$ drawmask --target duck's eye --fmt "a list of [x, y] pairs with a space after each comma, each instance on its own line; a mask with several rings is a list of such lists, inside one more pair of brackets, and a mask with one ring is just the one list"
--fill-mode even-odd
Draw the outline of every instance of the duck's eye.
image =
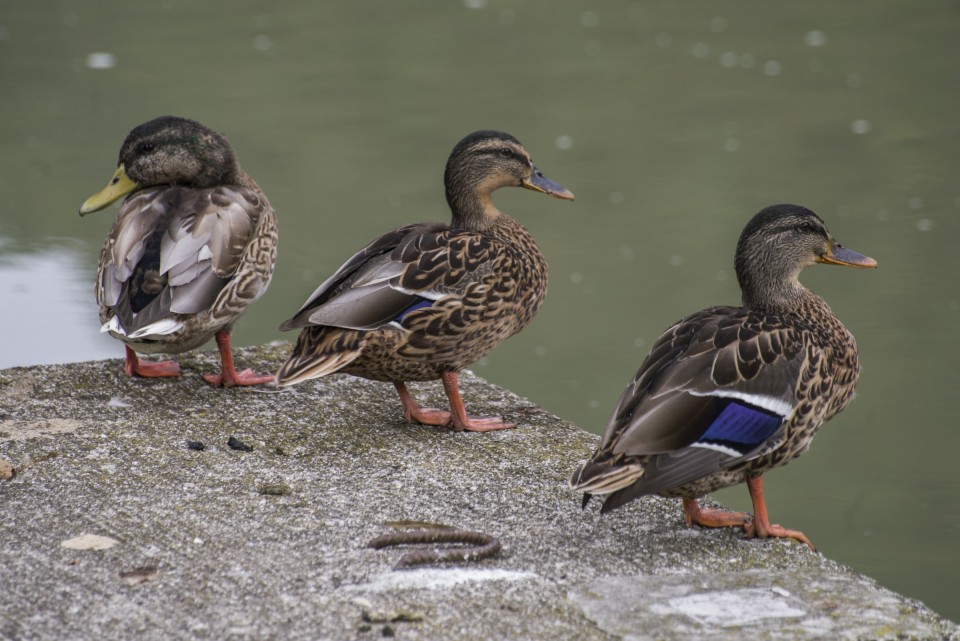
[[499, 150], [500, 155], [505, 158], [511, 158], [514, 156], [514, 152], [510, 147], [504, 147]]
[[137, 152], [141, 154], [145, 154], [153, 152], [156, 148], [156, 144], [149, 142], [146, 142], [139, 144], [137, 148]]

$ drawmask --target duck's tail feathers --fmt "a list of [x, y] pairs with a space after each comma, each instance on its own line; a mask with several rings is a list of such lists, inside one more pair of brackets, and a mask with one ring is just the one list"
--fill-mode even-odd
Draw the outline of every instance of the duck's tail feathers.
[[607, 495], [630, 486], [642, 478], [645, 470], [644, 466], [639, 463], [614, 463], [609, 459], [599, 462], [587, 461], [576, 470], [569, 481], [569, 485], [572, 490], [584, 492], [582, 507], [586, 507], [592, 495]]
[[311, 326], [302, 330], [291, 354], [278, 370], [275, 379], [278, 387], [289, 386], [311, 379], [321, 377], [336, 372], [355, 360], [361, 355], [363, 347], [363, 332], [323, 326]]
[[276, 375], [276, 383], [278, 387], [291, 386], [314, 378], [318, 378], [336, 372], [354, 360], [360, 355], [360, 350], [327, 355], [325, 359], [318, 359], [307, 356], [293, 356], [283, 363]]

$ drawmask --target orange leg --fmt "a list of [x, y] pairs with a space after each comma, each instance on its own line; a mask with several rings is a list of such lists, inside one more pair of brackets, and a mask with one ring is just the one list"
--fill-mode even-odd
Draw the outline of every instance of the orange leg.
[[216, 333], [215, 338], [221, 357], [221, 372], [217, 374], [204, 374], [203, 377], [206, 382], [218, 387], [249, 386], [267, 383], [274, 380], [274, 375], [262, 375], [256, 374], [250, 369], [246, 369], [240, 372], [236, 372], [232, 356], [229, 331], [224, 330]]
[[483, 432], [514, 428], [515, 424], [505, 423], [500, 417], [484, 417], [468, 416], [459, 391], [458, 376], [456, 372], [445, 372], [440, 376], [451, 407], [450, 427], [458, 431], [470, 431]]
[[770, 524], [764, 498], [762, 476], [747, 478], [747, 484], [754, 508], [754, 515], [752, 521], [743, 526], [748, 537], [766, 538], [770, 537], [781, 538], [791, 538], [807, 545], [812, 549], [816, 549], [807, 537], [801, 532], [784, 528], [777, 524]]
[[126, 361], [125, 362], [125, 370], [128, 376], [132, 377], [137, 376], [150, 378], [155, 377], [178, 377], [181, 373], [180, 367], [176, 362], [171, 360], [158, 362], [148, 361], [141, 361], [134, 350], [128, 346], [125, 346]]
[[450, 412], [445, 411], [434, 408], [420, 408], [414, 398], [409, 392], [403, 382], [395, 382], [394, 384], [404, 410], [405, 419], [409, 422], [426, 425], [441, 426], [446, 425], [450, 420]]
[[484, 417], [468, 416], [459, 393], [458, 378], [456, 372], [444, 372], [441, 377], [442, 382], [451, 407], [450, 412], [433, 408], [420, 408], [403, 383], [398, 381], [394, 383], [404, 409], [405, 416], [408, 421], [428, 425], [441, 426], [451, 428], [457, 431], [470, 431], [481, 432], [514, 428], [514, 424], [506, 423], [496, 417]]
[[692, 498], [683, 498], [682, 503], [685, 521], [688, 527], [695, 525], [706, 527], [743, 527], [752, 520], [750, 514], [743, 512], [735, 512], [719, 509], [706, 509], [700, 508], [696, 500]]

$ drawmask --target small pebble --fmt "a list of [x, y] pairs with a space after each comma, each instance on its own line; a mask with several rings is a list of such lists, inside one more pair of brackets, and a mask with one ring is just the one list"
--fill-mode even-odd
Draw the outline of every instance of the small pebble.
[[8, 480], [13, 479], [16, 475], [16, 468], [8, 461], [6, 459], [0, 458], [0, 480]]
[[259, 493], [263, 495], [283, 496], [292, 494], [292, 488], [286, 484], [280, 483], [267, 483], [259, 486]]
[[120, 579], [129, 585], [136, 585], [153, 580], [158, 575], [158, 568], [155, 566], [143, 566], [127, 571], [120, 571], [118, 574]]
[[228, 439], [227, 445], [232, 449], [247, 452], [253, 451], [253, 446], [248, 445], [232, 436]]
[[395, 637], [395, 631], [393, 626], [389, 625], [384, 625], [381, 632], [383, 637]]
[[198, 451], [203, 451], [206, 449], [206, 445], [202, 442], [198, 441], [187, 440], [186, 445], [188, 449]]
[[361, 614], [362, 621], [369, 623], [385, 623], [408, 622], [419, 622], [423, 621], [425, 617], [422, 612], [407, 610], [395, 610], [387, 612], [372, 611], [368, 609], [364, 608]]

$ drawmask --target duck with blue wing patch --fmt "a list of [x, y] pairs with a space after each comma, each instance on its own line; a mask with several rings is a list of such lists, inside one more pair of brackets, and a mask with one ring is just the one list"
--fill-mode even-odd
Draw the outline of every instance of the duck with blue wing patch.
[[[743, 526], [748, 536], [792, 538], [810, 545], [803, 533], [769, 523], [763, 493], [762, 474], [797, 457], [808, 448], [817, 430], [851, 401], [859, 373], [856, 342], [823, 300], [798, 282], [799, 272], [817, 262], [861, 268], [876, 267], [876, 261], [838, 244], [815, 213], [797, 205], [777, 205], [762, 210], [747, 224], [738, 242], [735, 265], [743, 299], [742, 307], [711, 307], [683, 319], [664, 332], [619, 400], [596, 452], [571, 476], [571, 488], [584, 492], [584, 507], [592, 495], [603, 496], [602, 513], [645, 495], [681, 497], [686, 523], [708, 527]], [[700, 508], [696, 499], [710, 492], [745, 481], [754, 505], [754, 515]]]
[[[278, 385], [285, 386], [337, 372], [394, 383], [408, 421], [472, 431], [489, 431], [514, 427], [497, 417], [468, 417], [459, 393], [458, 372], [530, 323], [545, 298], [547, 279], [547, 264], [531, 234], [518, 222], [495, 208], [491, 194], [500, 187], [518, 186], [570, 201], [574, 194], [542, 175], [518, 140], [506, 133], [480, 130], [460, 140], [449, 156], [444, 179], [447, 201], [452, 213], [451, 224], [428, 223], [412, 224], [387, 232], [356, 253], [314, 292], [295, 315], [281, 325], [281, 330], [302, 329], [295, 346], [276, 376]], [[406, 387], [406, 381], [442, 380], [451, 411], [419, 407]]]

